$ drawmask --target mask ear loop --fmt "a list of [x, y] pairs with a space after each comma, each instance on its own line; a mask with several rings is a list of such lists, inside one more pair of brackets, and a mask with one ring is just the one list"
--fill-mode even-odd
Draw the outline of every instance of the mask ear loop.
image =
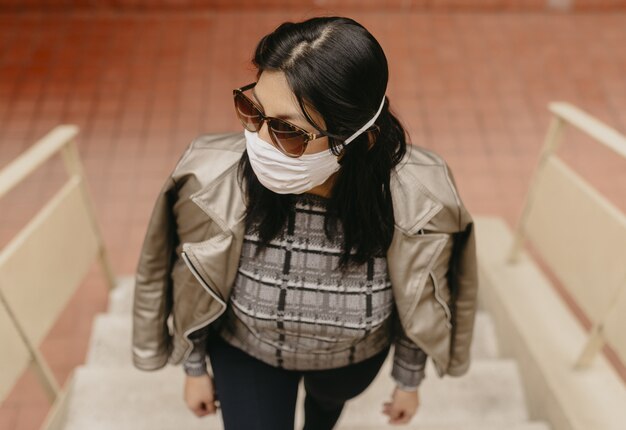
[[[380, 127], [374, 123], [381, 112], [385, 102], [386, 96], [385, 94], [382, 99], [379, 107], [375, 115], [365, 124], [358, 130], [345, 140], [346, 141], [341, 142], [342, 150], [338, 157], [338, 163], [346, 152], [346, 146], [353, 140], [365, 131], [375, 131], [380, 132]], [[368, 150], [373, 146], [373, 142], [377, 139], [373, 139], [368, 145]], [[373, 130], [368, 130], [371, 126], [375, 126]]]
[[381, 112], [384, 105], [386, 96], [383, 96], [381, 103], [375, 115], [365, 124], [358, 130], [349, 137], [343, 142], [345, 146], [346, 145], [348, 144], [375, 123], [376, 120]]

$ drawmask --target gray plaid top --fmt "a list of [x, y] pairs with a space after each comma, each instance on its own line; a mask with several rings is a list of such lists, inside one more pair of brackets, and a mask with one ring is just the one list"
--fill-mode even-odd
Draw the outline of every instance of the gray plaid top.
[[[362, 361], [380, 352], [393, 342], [394, 346], [393, 365], [391, 375], [399, 387], [406, 390], [415, 390], [424, 377], [426, 354], [406, 336], [398, 321], [385, 255], [380, 255], [369, 259], [367, 263], [356, 268], [352, 267], [343, 272], [337, 269], [343, 239], [340, 225], [336, 236], [329, 241], [323, 229], [327, 198], [307, 193], [295, 196], [295, 210], [291, 212], [283, 229], [258, 256], [254, 255], [260, 239], [250, 228], [244, 238], [237, 276], [224, 314], [212, 324], [210, 329], [228, 343], [273, 366], [296, 370], [325, 369], [339, 367]], [[182, 366], [188, 375], [207, 374], [205, 346], [209, 335], [205, 332], [194, 339], [194, 349]]]

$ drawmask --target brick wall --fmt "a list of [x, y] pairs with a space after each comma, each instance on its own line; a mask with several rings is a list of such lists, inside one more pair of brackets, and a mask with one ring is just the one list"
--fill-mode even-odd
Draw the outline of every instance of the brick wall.
[[288, 9], [313, 9], [336, 10], [346, 9], [373, 10], [380, 9], [391, 10], [395, 9], [408, 10], [441, 11], [513, 11], [517, 12], [530, 11], [585, 11], [626, 10], [626, 0], [0, 0], [0, 11], [33, 10], [63, 10], [67, 9], [84, 10], [127, 10], [131, 11], [150, 10], [235, 9], [261, 9], [265, 8]]

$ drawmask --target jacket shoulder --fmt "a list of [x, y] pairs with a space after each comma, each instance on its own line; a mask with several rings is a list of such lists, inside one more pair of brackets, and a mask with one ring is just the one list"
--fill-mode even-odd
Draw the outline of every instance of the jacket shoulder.
[[207, 150], [233, 152], [241, 153], [245, 147], [245, 138], [243, 132], [226, 132], [222, 133], [208, 133], [199, 135], [193, 139], [189, 146], [197, 150]]
[[450, 233], [464, 230], [466, 225], [471, 220], [459, 192], [453, 173], [444, 157], [432, 150], [415, 145], [407, 145], [407, 152], [404, 158], [396, 167], [396, 171], [401, 183], [412, 183], [430, 198], [441, 203], [442, 208], [423, 228], [427, 230]]
[[180, 184], [192, 178], [198, 182], [198, 186], [203, 187], [209, 184], [227, 170], [238, 162], [245, 148], [245, 138], [243, 132], [228, 132], [226, 133], [217, 133], [203, 134], [196, 136], [186, 148], [173, 170], [171, 175], [174, 182]]

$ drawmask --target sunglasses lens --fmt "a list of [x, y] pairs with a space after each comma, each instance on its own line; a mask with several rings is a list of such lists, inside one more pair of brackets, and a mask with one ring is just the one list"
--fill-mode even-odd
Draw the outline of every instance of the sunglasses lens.
[[281, 148], [284, 152], [290, 155], [300, 155], [303, 153], [305, 145], [305, 139], [306, 135], [301, 131], [294, 128], [289, 123], [279, 120], [273, 119], [269, 121], [269, 129], [271, 134], [275, 141]]
[[242, 124], [248, 131], [255, 132], [259, 130], [262, 118], [257, 108], [243, 95], [241, 93], [237, 93], [234, 97], [236, 112]]

